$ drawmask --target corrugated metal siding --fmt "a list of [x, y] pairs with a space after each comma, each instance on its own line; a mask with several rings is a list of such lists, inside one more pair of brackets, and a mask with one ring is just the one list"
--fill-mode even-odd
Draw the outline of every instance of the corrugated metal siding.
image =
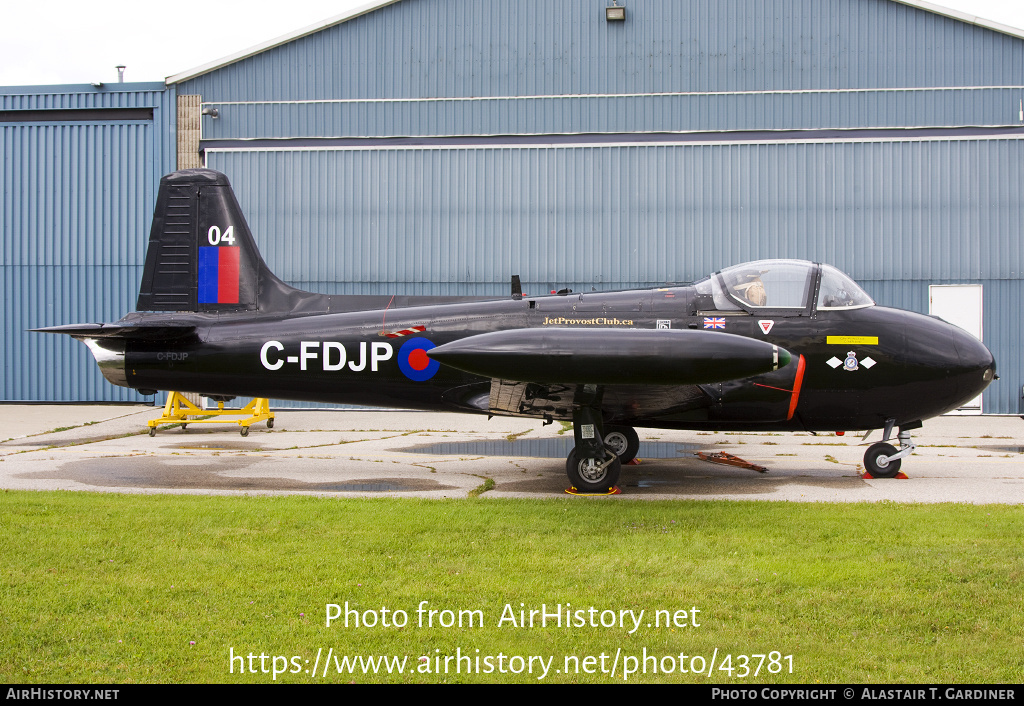
[[[379, 293], [466, 293], [476, 282], [479, 294], [503, 293], [510, 274], [518, 273], [531, 283], [618, 286], [690, 279], [747, 259], [793, 257], [831, 262], [859, 279], [1016, 279], [1024, 270], [1024, 249], [1018, 232], [1024, 220], [1024, 139], [892, 142], [712, 144], [448, 149], [357, 149], [274, 151], [210, 151], [207, 164], [229, 174], [267, 260], [285, 280], [307, 288], [347, 282], [340, 290]], [[306, 174], [317, 174], [316, 185], [307, 188]]]
[[132, 391], [112, 385], [103, 378], [91, 355], [84, 345], [66, 336], [45, 335], [26, 331], [30, 327], [82, 322], [115, 321], [133, 308], [133, 303], [124, 296], [129, 292], [132, 300], [137, 292], [141, 267], [46, 266], [0, 267], [4, 298], [2, 305], [5, 342], [0, 357], [0, 387], [3, 399], [14, 401], [140, 401], [145, 399]]
[[152, 125], [141, 121], [137, 123], [12, 125], [0, 125], [4, 140], [4, 185], [12, 195], [4, 211], [4, 265], [65, 265], [142, 264], [145, 241], [133, 236], [148, 229], [157, 186], [151, 174], [130, 166], [135, 159], [144, 164], [152, 158]]
[[1024, 80], [1024, 41], [887, 0], [649, 0], [627, 4], [627, 22], [609, 25], [603, 17], [604, 0], [525, 0], [521, 2], [406, 0], [186, 82], [180, 88], [219, 108], [221, 118], [203, 117], [203, 138], [318, 138], [678, 131], [717, 131], [728, 144], [470, 148], [438, 142], [437, 149], [209, 153], [209, 165], [229, 172], [271, 266], [297, 285], [328, 292], [505, 294], [509, 274], [519, 272], [528, 290], [627, 286], [693, 278], [748, 258], [788, 256], [830, 261], [895, 300], [882, 302], [926, 312], [928, 283], [985, 282], [986, 333], [1004, 377], [986, 398], [987, 411], [1017, 412], [1022, 379], [1019, 304], [1024, 257], [1021, 238], [1021, 140], [910, 140], [879, 133], [875, 139], [748, 143], [728, 131], [996, 125], [1019, 126]]
[[51, 121], [42, 116], [33, 122], [0, 122], [3, 168], [0, 174], [2, 244], [0, 270], [4, 300], [2, 305], [4, 345], [0, 354], [0, 400], [120, 401], [145, 399], [130, 391], [113, 386], [103, 379], [85, 347], [69, 338], [26, 332], [28, 328], [82, 322], [113, 321], [134, 308], [159, 177], [174, 167], [174, 92], [156, 84], [125, 84], [123, 89], [95, 89], [79, 87], [0, 88], [0, 110], [45, 110], [87, 108], [152, 108], [153, 120]]
[[163, 111], [174, 102], [168, 103], [166, 87], [161, 83], [148, 83], [110, 84], [99, 88], [78, 85], [28, 86], [0, 87], [0, 110], [39, 110], [152, 107]]
[[607, 23], [604, 18], [605, 0], [523, 0], [508, 3], [489, 0], [405, 0], [182, 83], [178, 90], [224, 101], [477, 96], [730, 91], [904, 87], [1020, 85], [1024, 48], [1022, 40], [886, 0], [645, 0], [628, 4], [625, 23]]
[[203, 117], [202, 140], [281, 138], [320, 138], [418, 136], [736, 131], [984, 126], [1021, 126], [1019, 114], [1024, 87], [1000, 88], [977, 88], [824, 92], [725, 93], [658, 95], [513, 97], [396, 101], [390, 100], [272, 103], [224, 103], [207, 96], [204, 106], [217, 108], [219, 118]]
[[[583, 291], [693, 280], [728, 265], [759, 258], [793, 257], [833, 263], [868, 285], [881, 303], [927, 312], [927, 284], [982, 281], [986, 286], [986, 337], [1000, 364], [1001, 382], [986, 398], [986, 412], [1015, 412], [1021, 384], [1019, 298], [1024, 260], [1018, 225], [1024, 221], [1024, 205], [1020, 197], [1024, 166], [1024, 139], [536, 147], [210, 151], [208, 165], [229, 174], [267, 262], [279, 275], [296, 286], [330, 293], [506, 295], [510, 274], [521, 274], [526, 292], [545, 292], [566, 286]], [[317, 174], [315, 187], [306, 188], [305, 174]]]

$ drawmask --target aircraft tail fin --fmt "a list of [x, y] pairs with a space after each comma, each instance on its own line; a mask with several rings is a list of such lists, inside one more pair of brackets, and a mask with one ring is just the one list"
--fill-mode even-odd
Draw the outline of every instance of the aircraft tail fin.
[[167, 174], [160, 183], [137, 306], [138, 311], [215, 312], [249, 311], [295, 313], [328, 309], [328, 297], [295, 289], [285, 284], [272, 273], [263, 260], [226, 176], [214, 170], [190, 169]]

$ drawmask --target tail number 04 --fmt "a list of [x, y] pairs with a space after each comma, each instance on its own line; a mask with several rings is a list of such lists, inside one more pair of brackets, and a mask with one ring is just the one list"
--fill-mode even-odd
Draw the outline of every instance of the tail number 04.
[[223, 234], [218, 226], [211, 226], [208, 232], [208, 241], [211, 246], [216, 246], [222, 243], [230, 245], [234, 244], [233, 226], [229, 226]]

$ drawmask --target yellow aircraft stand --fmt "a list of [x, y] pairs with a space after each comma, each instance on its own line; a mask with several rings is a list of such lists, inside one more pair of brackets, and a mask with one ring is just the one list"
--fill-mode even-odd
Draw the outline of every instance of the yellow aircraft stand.
[[[190, 424], [215, 423], [229, 423], [235, 421], [240, 427], [240, 432], [243, 437], [248, 435], [250, 425], [266, 419], [268, 428], [273, 428], [274, 414], [269, 411], [269, 400], [265, 398], [256, 398], [240, 409], [224, 409], [224, 402], [219, 400], [217, 410], [205, 410], [192, 403], [183, 394], [176, 392], [169, 392], [162, 417], [148, 421], [149, 436], [155, 436], [158, 424], [180, 423], [183, 430]], [[243, 416], [242, 420], [220, 420], [219, 416]], [[201, 419], [197, 417], [214, 417], [210, 419]]]

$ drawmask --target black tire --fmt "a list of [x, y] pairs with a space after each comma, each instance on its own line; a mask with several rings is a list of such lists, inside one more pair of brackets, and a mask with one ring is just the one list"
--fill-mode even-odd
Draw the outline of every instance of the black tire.
[[183, 423], [182, 425], [181, 423], [181, 430], [184, 431], [187, 429], [187, 424]]
[[270, 417], [267, 421], [267, 427], [268, 429], [272, 429], [274, 425], [274, 419]]
[[901, 465], [901, 459], [891, 460], [887, 458], [897, 454], [897, 448], [885, 442], [879, 442], [870, 446], [865, 453], [864, 462], [867, 472], [875, 478], [893, 478], [899, 473]]
[[619, 478], [621, 470], [621, 463], [617, 457], [600, 471], [595, 473], [589, 470], [591, 459], [577, 456], [575, 446], [567, 458], [566, 465], [567, 474], [571, 483], [578, 491], [586, 493], [604, 493], [614, 488]]
[[240, 433], [242, 437], [247, 437], [249, 433], [249, 428], [248, 426], [244, 426], [240, 428]]
[[620, 463], [624, 465], [629, 463], [635, 459], [639, 449], [640, 442], [637, 432], [632, 427], [626, 426], [612, 426], [605, 427], [604, 444], [619, 457]]
[[150, 437], [155, 437], [156, 433], [156, 428], [154, 427], [150, 427], [148, 432]]

